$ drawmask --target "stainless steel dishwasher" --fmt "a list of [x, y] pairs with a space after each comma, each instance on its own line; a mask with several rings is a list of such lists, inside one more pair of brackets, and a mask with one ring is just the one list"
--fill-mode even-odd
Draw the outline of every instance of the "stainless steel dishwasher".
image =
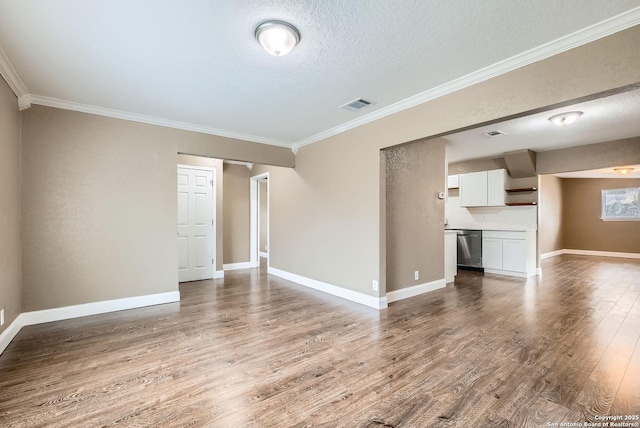
[[482, 230], [459, 230], [457, 233], [457, 261], [458, 267], [476, 270], [482, 270]]

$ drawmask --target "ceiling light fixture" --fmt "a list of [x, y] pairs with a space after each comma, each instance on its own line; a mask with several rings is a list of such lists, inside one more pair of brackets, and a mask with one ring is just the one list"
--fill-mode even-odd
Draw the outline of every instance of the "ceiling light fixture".
[[563, 113], [552, 116], [548, 119], [553, 123], [558, 126], [567, 126], [572, 124], [584, 113], [581, 111], [573, 111], [571, 112]]
[[255, 37], [266, 51], [273, 56], [283, 56], [289, 53], [300, 41], [300, 33], [294, 26], [285, 22], [272, 20], [263, 22], [257, 26], [254, 33]]
[[627, 175], [631, 173], [634, 169], [635, 168], [627, 167], [621, 167], [617, 168], [612, 169], [617, 173], [621, 175]]

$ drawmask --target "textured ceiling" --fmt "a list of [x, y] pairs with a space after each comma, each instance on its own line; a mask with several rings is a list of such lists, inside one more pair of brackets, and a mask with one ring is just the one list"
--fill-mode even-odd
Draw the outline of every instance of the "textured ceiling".
[[[448, 162], [454, 162], [478, 158], [500, 156], [505, 152], [523, 149], [530, 149], [539, 152], [558, 148], [569, 147], [640, 136], [640, 89], [615, 95], [506, 121], [449, 135], [445, 137], [449, 142], [446, 149]], [[573, 125], [562, 127], [556, 126], [547, 119], [553, 115], [576, 110], [584, 113]], [[492, 130], [500, 130], [507, 134], [493, 137], [486, 136], [485, 133]]]
[[[256, 141], [288, 145], [300, 142], [413, 96], [640, 6], [640, 0], [545, 0], [527, 1], [425, 0], [309, 1], [287, 0], [193, 0], [186, 2], [163, 0], [20, 0], [0, 0], [0, 45], [31, 95], [193, 125], [202, 129]], [[265, 19], [281, 19], [296, 25], [302, 36], [301, 44], [288, 56], [276, 58], [266, 54], [252, 36], [255, 26]], [[374, 101], [376, 105], [357, 113], [341, 110], [339, 106], [359, 96]]]

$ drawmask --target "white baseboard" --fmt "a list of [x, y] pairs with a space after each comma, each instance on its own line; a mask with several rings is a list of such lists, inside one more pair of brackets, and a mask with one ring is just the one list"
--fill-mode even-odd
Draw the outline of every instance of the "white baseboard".
[[224, 270], [220, 270], [222, 271], [216, 271], [215, 270], [213, 279], [219, 279], [224, 278]]
[[386, 295], [389, 304], [390, 303], [412, 297], [432, 291], [446, 287], [446, 283], [445, 278], [441, 279], [397, 290], [387, 292]]
[[387, 298], [372, 296], [359, 292], [323, 282], [272, 267], [268, 267], [268, 273], [301, 285], [339, 297], [376, 309], [383, 309], [387, 307]]
[[0, 355], [4, 351], [23, 326], [20, 314], [14, 321], [0, 334]]
[[536, 271], [537, 276], [542, 277], [542, 268], [537, 266]]
[[162, 293], [110, 300], [56, 308], [21, 313], [12, 323], [0, 336], [0, 353], [3, 352], [24, 325], [25, 326], [56, 321], [76, 318], [86, 316], [156, 305], [181, 301], [179, 291], [173, 291]]
[[269, 256], [267, 252], [259, 252], [259, 256], [264, 258], [268, 258]]
[[540, 259], [544, 259], [564, 254], [576, 255], [598, 256], [602, 257], [625, 258], [636, 259], [640, 259], [640, 253], [612, 252], [608, 251], [590, 250], [568, 249], [564, 249], [555, 251], [541, 254]]
[[535, 273], [531, 275], [529, 275], [526, 273], [520, 272], [508, 271], [496, 269], [492, 269], [484, 268], [484, 273], [495, 274], [499, 275], [516, 277], [523, 278], [527, 278], [530, 276], [535, 276]]
[[640, 259], [640, 253], [635, 253], [613, 252], [606, 251], [588, 250], [564, 249], [562, 254], [582, 255], [595, 256], [608, 257], [621, 258]]
[[239, 262], [241, 263], [236, 263], [224, 264], [223, 267], [224, 271], [229, 271], [233, 270], [246, 269], [259, 267], [259, 263], [257, 262]]
[[541, 254], [540, 257], [541, 260], [553, 257], [564, 254], [564, 252], [565, 250], [560, 249], [562, 250], [557, 250]]

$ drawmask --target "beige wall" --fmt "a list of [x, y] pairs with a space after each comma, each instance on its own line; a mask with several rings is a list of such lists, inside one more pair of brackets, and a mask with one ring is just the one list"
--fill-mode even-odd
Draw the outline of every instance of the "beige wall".
[[254, 174], [247, 167], [240, 165], [224, 164], [224, 199], [224, 264], [250, 262], [250, 177]]
[[563, 199], [562, 184], [561, 179], [552, 175], [542, 175], [538, 177], [539, 179], [539, 187], [538, 192], [539, 204], [538, 235], [539, 253], [542, 254], [563, 249], [562, 230]]
[[499, 169], [508, 169], [503, 157], [498, 158], [482, 159], [478, 159], [466, 161], [451, 163], [448, 166], [448, 175], [461, 174]]
[[23, 311], [30, 311], [177, 290], [176, 209], [176, 151], [173, 145], [157, 143], [154, 127], [50, 108], [34, 107], [23, 112], [22, 152], [23, 172], [22, 202], [23, 230]]
[[216, 271], [223, 271], [224, 252], [223, 237], [223, 226], [224, 222], [223, 213], [223, 161], [218, 159], [187, 155], [181, 154], [177, 154], [177, 164], [182, 165], [215, 168], [216, 180], [216, 254], [215, 258], [216, 264]]
[[23, 250], [23, 311], [28, 311], [177, 290], [176, 203], [176, 154], [186, 152], [211, 157], [228, 157], [244, 160], [293, 164], [290, 150], [168, 128], [40, 106], [34, 106], [22, 112], [23, 176], [22, 186]]
[[21, 296], [22, 279], [21, 272], [21, 209], [20, 178], [21, 174], [20, 159], [20, 114], [17, 103], [17, 99], [5, 81], [0, 77], [0, 184], [0, 233], [2, 237], [0, 241], [0, 309], [5, 309], [5, 324], [0, 327], [0, 332], [4, 331], [22, 311]]
[[[174, 290], [177, 286], [175, 223], [176, 211], [175, 182], [176, 153], [293, 166], [295, 157], [288, 149], [38, 106], [23, 111], [23, 183], [22, 196], [23, 236], [23, 311]], [[380, 149], [635, 83], [640, 81], [640, 52], [637, 48], [639, 25], [595, 42], [445, 96], [300, 149], [296, 159], [297, 169], [271, 168], [271, 263], [274, 267], [372, 295], [371, 280], [379, 278], [384, 295], [384, 253], [379, 249], [385, 238], [384, 201], [381, 196]]]
[[371, 279], [379, 279], [383, 296], [385, 272], [383, 242], [386, 235], [384, 229], [385, 203], [381, 194], [380, 149], [473, 125], [576, 99], [604, 91], [640, 82], [640, 51], [636, 48], [640, 35], [640, 26], [630, 29], [445, 96], [302, 148], [297, 153], [295, 170], [272, 168], [271, 173], [271, 232], [270, 265], [279, 269], [372, 295]]
[[259, 193], [260, 197], [259, 218], [260, 222], [259, 227], [260, 231], [259, 244], [259, 252], [269, 252], [267, 247], [268, 243], [268, 212], [267, 208], [268, 194], [268, 187], [267, 182], [263, 180], [259, 182]]
[[640, 253], [640, 221], [601, 221], [601, 190], [629, 187], [640, 187], [640, 179], [582, 179], [562, 178], [563, 210], [562, 223], [564, 248], [571, 249], [590, 250], [635, 253]]
[[[425, 283], [444, 278], [444, 237], [443, 233], [444, 221], [444, 201], [436, 197], [445, 187], [445, 140], [438, 139], [411, 143], [382, 151], [386, 174], [386, 290], [390, 291]], [[419, 280], [414, 279], [414, 271], [419, 271]]]
[[589, 170], [627, 165], [640, 164], [640, 136], [633, 138], [580, 146], [571, 148], [561, 149], [538, 153], [537, 158], [537, 172], [540, 174], [550, 174], [564, 172]]

